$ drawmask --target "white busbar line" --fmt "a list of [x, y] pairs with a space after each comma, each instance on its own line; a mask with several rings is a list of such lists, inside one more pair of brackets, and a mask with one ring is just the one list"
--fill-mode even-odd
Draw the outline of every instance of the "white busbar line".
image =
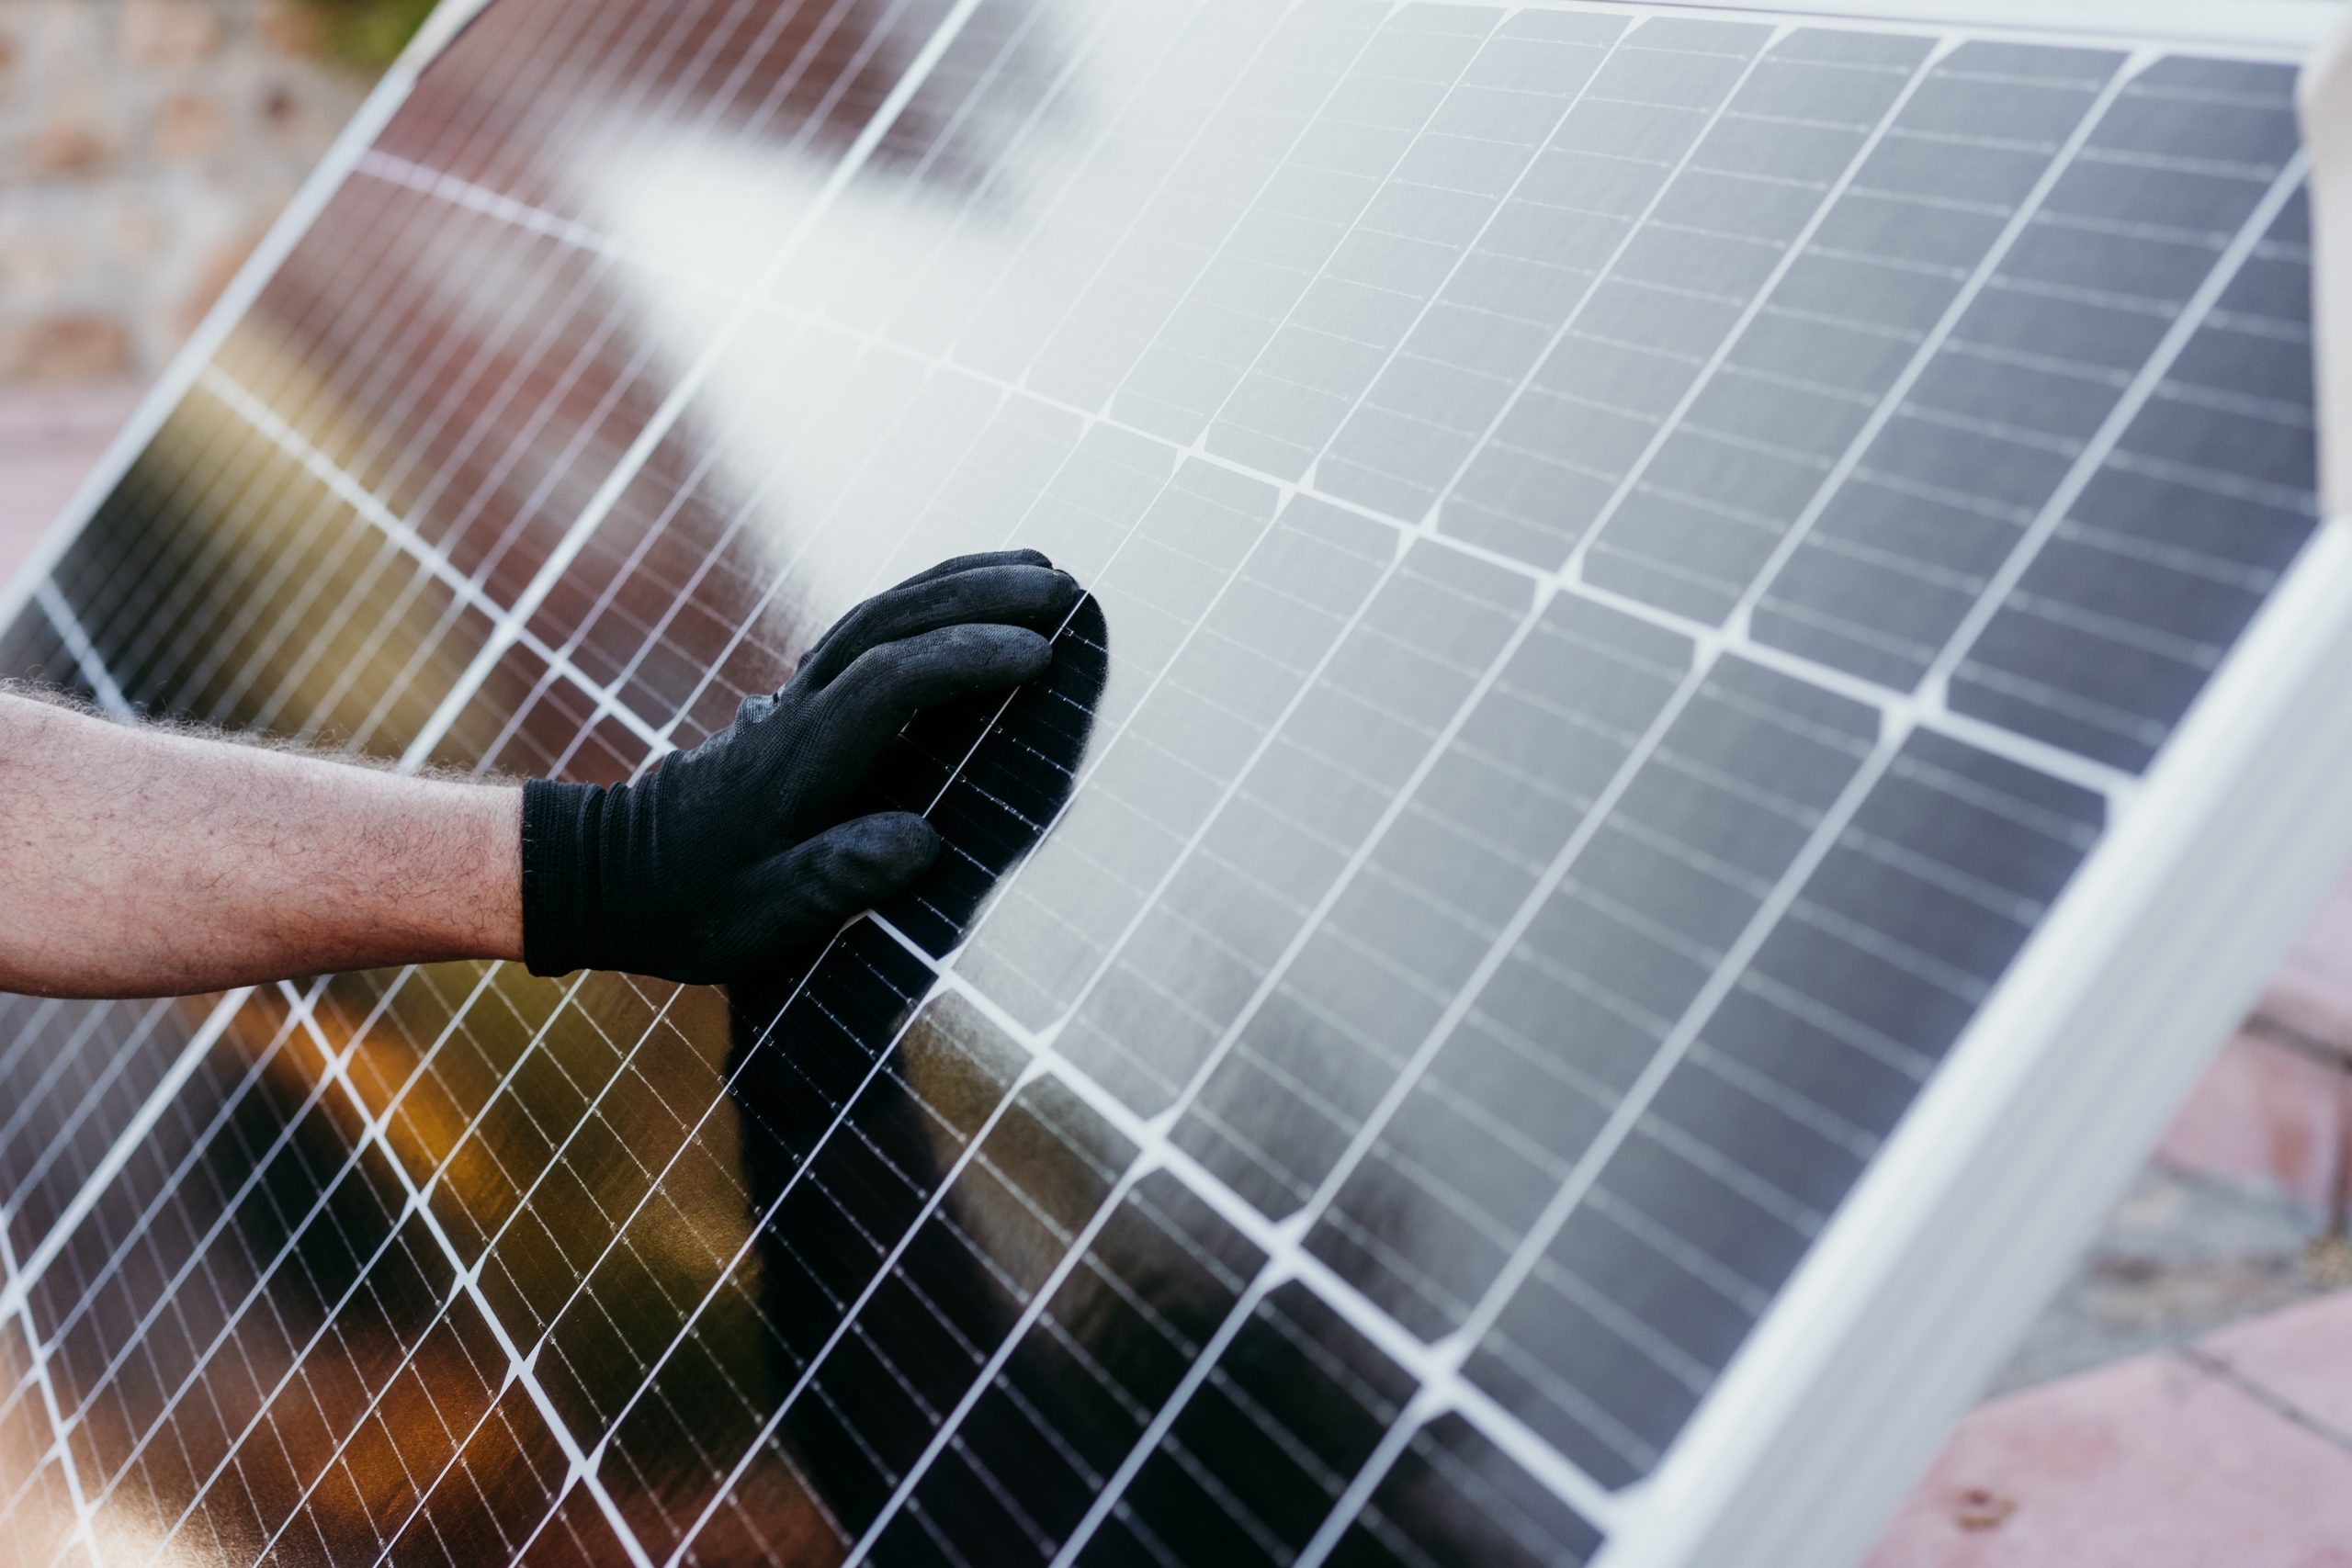
[[511, 624], [526, 622], [558, 583], [730, 348], [753, 310], [752, 297], [764, 294], [892, 130], [979, 6], [981, 0], [958, 0], [900, 75], [755, 279], [745, 299], [738, 304], [651, 416], [511, 606], [510, 628], [493, 636], [463, 672], [401, 759], [403, 767], [420, 767], [471, 701], [513, 641]]

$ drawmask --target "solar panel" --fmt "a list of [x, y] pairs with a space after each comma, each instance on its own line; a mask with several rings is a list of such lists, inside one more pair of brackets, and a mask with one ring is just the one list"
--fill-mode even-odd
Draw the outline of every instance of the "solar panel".
[[449, 13], [382, 88], [18, 598], [0, 665], [107, 707], [301, 738], [408, 767], [619, 781], [713, 731], [850, 602], [945, 554], [1018, 543], [1046, 550], [1090, 589], [1039, 683], [911, 725], [875, 789], [939, 825], [952, 852], [916, 891], [732, 993], [483, 964], [312, 978], [174, 1003], [7, 1002], [0, 1049], [0, 1517], [23, 1562], [1826, 1564], [1850, 1556], [2147, 1140], [2344, 844], [2292, 817], [2352, 748], [2323, 696], [2352, 597], [2343, 540], [2314, 521], [2307, 216], [2287, 43], [2071, 39], [1996, 28], [1623, 6], [1231, 0], [494, 0]]

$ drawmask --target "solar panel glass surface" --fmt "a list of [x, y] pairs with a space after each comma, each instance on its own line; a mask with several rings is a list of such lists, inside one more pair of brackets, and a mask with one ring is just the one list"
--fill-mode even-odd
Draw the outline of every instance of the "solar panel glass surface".
[[1, 1508], [30, 1561], [1579, 1563], [1592, 1560], [2057, 898], [2313, 529], [2306, 228], [2286, 67], [1894, 29], [1552, 6], [976, 0], [495, 0], [415, 81], [0, 640], [0, 663], [116, 708], [302, 738], [408, 766], [617, 781], [718, 728], [849, 602], [951, 552], [1039, 547], [1091, 590], [1036, 688], [919, 720], [876, 787], [941, 825], [954, 853], [917, 893], [734, 994], [481, 964], [335, 976], [173, 1004], [11, 1002], [0, 1029]]

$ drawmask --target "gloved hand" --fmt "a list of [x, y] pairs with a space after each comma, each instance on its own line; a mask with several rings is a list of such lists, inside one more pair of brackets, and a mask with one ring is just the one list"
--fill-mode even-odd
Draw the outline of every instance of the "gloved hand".
[[746, 698], [731, 726], [691, 751], [669, 756], [637, 783], [608, 787], [533, 780], [523, 791], [522, 887], [525, 961], [534, 975], [611, 968], [695, 984], [754, 976], [763, 964], [909, 886], [932, 864], [941, 841], [922, 818], [906, 812], [853, 817], [860, 782], [917, 709], [970, 694], [1012, 687], [1043, 672], [1051, 659], [1048, 637], [1079, 600], [1078, 584], [1033, 550], [956, 558], [856, 606], [811, 649], [779, 693]]

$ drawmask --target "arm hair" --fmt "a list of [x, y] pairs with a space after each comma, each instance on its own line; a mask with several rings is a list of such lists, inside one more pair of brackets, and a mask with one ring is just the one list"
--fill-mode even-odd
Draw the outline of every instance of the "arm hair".
[[520, 790], [514, 784], [400, 773], [378, 763], [175, 721], [119, 725], [63, 693], [10, 683], [0, 687], [0, 990], [53, 996], [119, 997], [183, 994], [334, 970], [462, 957], [520, 957]]

